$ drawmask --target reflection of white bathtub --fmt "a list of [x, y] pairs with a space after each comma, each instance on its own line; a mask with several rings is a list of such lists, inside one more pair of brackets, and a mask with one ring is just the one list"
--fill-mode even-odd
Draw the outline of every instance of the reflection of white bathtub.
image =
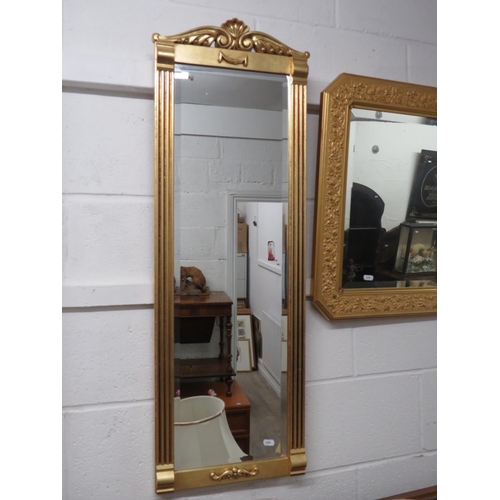
[[225, 404], [221, 399], [211, 396], [198, 396], [183, 399], [175, 398], [174, 409], [174, 460], [176, 469], [187, 469], [236, 462], [240, 462], [242, 457], [246, 456], [234, 439], [228, 425], [225, 412]]

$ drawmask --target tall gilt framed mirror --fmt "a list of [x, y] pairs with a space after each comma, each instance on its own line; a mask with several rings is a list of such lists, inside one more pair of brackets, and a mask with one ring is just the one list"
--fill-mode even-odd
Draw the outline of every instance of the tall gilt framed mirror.
[[433, 314], [437, 311], [437, 88], [348, 74], [341, 74], [322, 93], [316, 200], [313, 280], [311, 288], [314, 303], [327, 319], [334, 319]]
[[205, 26], [172, 36], [153, 35], [155, 54], [155, 386], [156, 489], [158, 493], [212, 485], [229, 484], [304, 473], [306, 465], [304, 441], [305, 167], [307, 52], [297, 52], [269, 35], [251, 30], [241, 21], [233, 18], [219, 27]]

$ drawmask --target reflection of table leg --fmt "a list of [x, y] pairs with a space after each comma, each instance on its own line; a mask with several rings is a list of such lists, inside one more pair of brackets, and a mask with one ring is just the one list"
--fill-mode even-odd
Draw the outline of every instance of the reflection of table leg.
[[[232, 374], [233, 370], [232, 369], [232, 329], [231, 316], [227, 316], [226, 326], [227, 344], [227, 372]], [[232, 394], [231, 389], [231, 385], [233, 381], [231, 375], [228, 375], [226, 379], [226, 383], [228, 387], [227, 396], [231, 396]]]
[[228, 391], [227, 389], [226, 395], [230, 397], [232, 396], [231, 387], [231, 386], [233, 382], [232, 376], [228, 376], [225, 381], [227, 385]]
[[220, 337], [220, 341], [219, 345], [220, 349], [219, 356], [219, 360], [222, 361], [224, 360], [224, 321], [223, 323], [224, 317], [222, 316], [219, 317]]

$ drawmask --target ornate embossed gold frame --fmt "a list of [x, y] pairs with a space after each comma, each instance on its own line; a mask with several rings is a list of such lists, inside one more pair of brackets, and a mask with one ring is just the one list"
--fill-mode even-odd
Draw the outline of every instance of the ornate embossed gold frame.
[[347, 167], [350, 111], [353, 107], [384, 111], [389, 111], [432, 118], [437, 117], [437, 88], [347, 74], [341, 74], [323, 92], [321, 98], [321, 125], [317, 176], [313, 278], [311, 287], [313, 302], [327, 319], [355, 318], [410, 315], [435, 314], [437, 309], [437, 288], [416, 289], [404, 288], [342, 289], [342, 268]]
[[[241, 21], [232, 18], [220, 27], [207, 26], [173, 36], [152, 35], [155, 46], [155, 222], [155, 393], [156, 491], [162, 493], [182, 489], [220, 484], [228, 480], [244, 481], [288, 475], [304, 474], [306, 464], [304, 441], [304, 365], [305, 291], [304, 278], [305, 256], [305, 185], [306, 89], [309, 53], [296, 51], [266, 34], [252, 31]], [[175, 63], [288, 75], [288, 177], [289, 197], [287, 249], [289, 262], [288, 285], [288, 330], [287, 435], [288, 453], [280, 458], [249, 461], [225, 466], [176, 471], [174, 467], [173, 422], [174, 375], [173, 371], [174, 331], [173, 208], [174, 177], [173, 173], [174, 111], [173, 95]]]

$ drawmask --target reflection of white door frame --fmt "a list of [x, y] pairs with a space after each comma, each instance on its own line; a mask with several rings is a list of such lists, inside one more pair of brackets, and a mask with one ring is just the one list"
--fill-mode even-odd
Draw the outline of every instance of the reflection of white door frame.
[[[250, 191], [246, 192], [228, 193], [228, 200], [227, 206], [228, 210], [227, 217], [227, 252], [226, 291], [227, 295], [233, 300], [232, 313], [232, 317], [236, 319], [237, 313], [236, 280], [236, 264], [237, 242], [237, 206], [238, 202], [270, 202], [272, 201], [286, 203], [288, 197], [281, 197], [274, 194], [267, 194], [256, 191], [254, 192]], [[233, 342], [232, 348], [233, 360], [233, 368], [236, 369], [235, 363], [237, 351], [237, 344], [234, 339], [238, 337], [233, 334]], [[234, 319], [233, 325], [236, 323]]]

